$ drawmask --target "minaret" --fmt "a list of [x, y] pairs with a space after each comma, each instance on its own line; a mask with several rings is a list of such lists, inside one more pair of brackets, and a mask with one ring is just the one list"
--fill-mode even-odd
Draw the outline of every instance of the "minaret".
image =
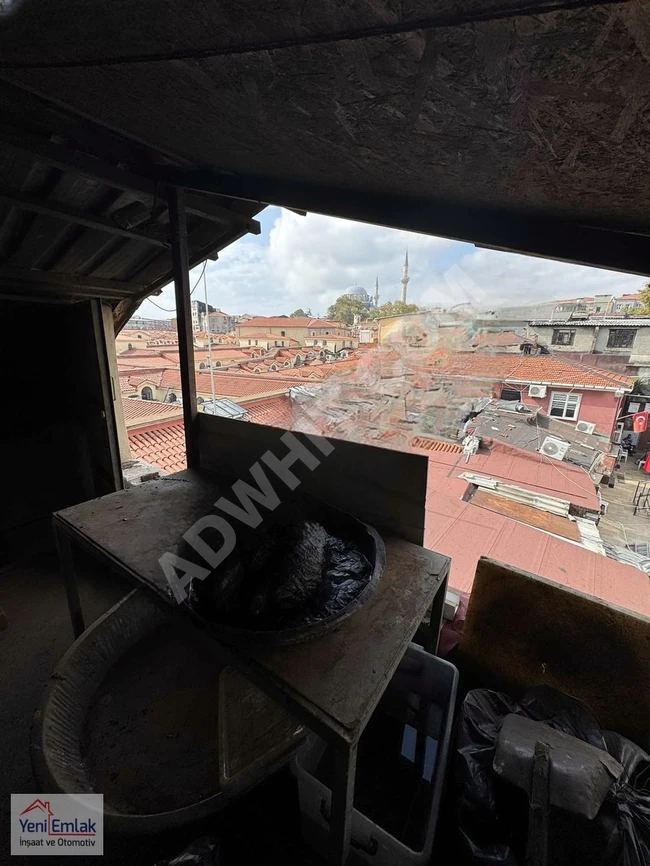
[[374, 301], [374, 307], [378, 309], [379, 303], [379, 287], [378, 276], [377, 274], [375, 286]]
[[408, 249], [407, 247], [401, 280], [402, 291], [401, 292], [401, 299], [404, 304], [407, 300], [407, 288], [409, 280], [408, 271], [409, 264], [408, 261]]

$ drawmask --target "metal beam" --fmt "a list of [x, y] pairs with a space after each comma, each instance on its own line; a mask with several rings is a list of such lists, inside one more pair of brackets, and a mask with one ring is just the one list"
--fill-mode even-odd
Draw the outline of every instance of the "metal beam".
[[91, 276], [82, 276], [17, 268], [7, 265], [0, 265], [0, 284], [4, 288], [27, 287], [33, 292], [37, 287], [39, 293], [48, 293], [94, 297], [116, 300], [130, 296], [137, 293], [146, 291], [147, 287], [142, 284], [103, 279]]
[[277, 205], [468, 242], [484, 247], [642, 275], [650, 276], [650, 230], [648, 226], [618, 225], [613, 228], [544, 214], [505, 210], [354, 189], [205, 170], [176, 169], [170, 174], [173, 181], [184, 188], [253, 201], [262, 201]]
[[183, 191], [179, 188], [169, 187], [167, 196], [172, 240], [172, 256], [175, 293], [181, 382], [185, 439], [188, 468], [197, 468], [199, 464], [198, 441], [196, 428], [197, 408], [190, 292], [187, 226]]
[[0, 187], [0, 199], [8, 202], [22, 209], [52, 217], [101, 231], [164, 248], [169, 248], [169, 243], [137, 231], [123, 229], [107, 219], [82, 213], [56, 201], [43, 200], [23, 192], [17, 192]]

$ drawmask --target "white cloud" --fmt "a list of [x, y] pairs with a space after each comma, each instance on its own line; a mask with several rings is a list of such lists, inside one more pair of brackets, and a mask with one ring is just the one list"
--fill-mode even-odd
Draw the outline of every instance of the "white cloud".
[[[525, 303], [606, 292], [617, 294], [639, 290], [643, 281], [639, 277], [478, 248], [448, 240], [312, 214], [302, 217], [289, 211], [279, 211], [268, 235], [247, 238], [221, 251], [218, 262], [208, 262], [206, 273], [210, 303], [231, 313], [288, 314], [298, 307], [322, 314], [348, 286], [357, 283], [372, 293], [376, 274], [380, 279], [380, 302], [398, 298], [404, 251], [408, 245], [410, 266], [409, 300], [423, 305], [460, 303], [470, 300], [482, 308], [508, 303]], [[147, 301], [140, 310], [143, 316], [169, 316], [174, 306], [172, 287], [167, 287], [154, 302], [169, 311], [162, 312]], [[203, 285], [198, 285], [193, 296], [203, 300]], [[200, 268], [192, 272], [192, 286], [200, 274]]]
[[537, 302], [607, 293], [618, 295], [639, 290], [644, 282], [641, 277], [544, 259], [484, 249], [475, 249], [462, 257], [448, 274], [436, 273], [421, 302], [428, 304], [441, 303], [460, 303], [472, 301], [480, 308], [508, 304], [533, 304]]

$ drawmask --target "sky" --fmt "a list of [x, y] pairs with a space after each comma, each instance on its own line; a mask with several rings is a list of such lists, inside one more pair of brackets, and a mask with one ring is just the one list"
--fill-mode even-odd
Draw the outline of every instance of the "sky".
[[[408, 301], [427, 307], [471, 302], [479, 311], [509, 304], [522, 304], [605, 293], [621, 294], [641, 290], [644, 281], [641, 277], [479, 248], [465, 243], [313, 214], [303, 216], [271, 206], [260, 214], [261, 234], [247, 236], [220, 252], [217, 262], [207, 261], [206, 274], [209, 303], [230, 314], [287, 315], [300, 307], [320, 316], [349, 287], [358, 284], [374, 295], [375, 277], [379, 277], [380, 303], [400, 298], [400, 280], [406, 247], [409, 253]], [[160, 295], [143, 303], [138, 314], [149, 318], [168, 318], [175, 315], [173, 287], [168, 285]], [[203, 280], [194, 289], [193, 297], [204, 301]], [[202, 267], [192, 271], [191, 286], [195, 285]]]

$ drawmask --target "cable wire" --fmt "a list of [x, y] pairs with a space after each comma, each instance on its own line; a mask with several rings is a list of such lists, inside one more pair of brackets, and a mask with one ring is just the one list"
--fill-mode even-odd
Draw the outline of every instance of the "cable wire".
[[[202, 271], [193, 287], [190, 292], [190, 298], [196, 288], [204, 275], [206, 268], [207, 264], [207, 260], [208, 259], [204, 260]], [[176, 312], [176, 308], [169, 309], [162, 307], [150, 298], [145, 298], [147, 300], [159, 309], [166, 312]]]

